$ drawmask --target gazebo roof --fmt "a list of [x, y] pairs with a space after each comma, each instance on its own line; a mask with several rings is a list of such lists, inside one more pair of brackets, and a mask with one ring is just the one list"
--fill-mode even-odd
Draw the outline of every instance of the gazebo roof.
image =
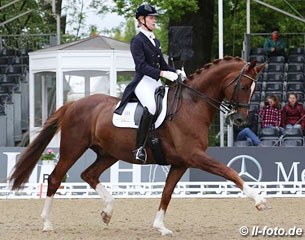
[[113, 39], [112, 38], [98, 35], [97, 36], [93, 36], [83, 39], [68, 43], [63, 44], [56, 46], [43, 49], [34, 52], [48, 52], [52, 51], [71, 50], [102, 50], [117, 50], [130, 51], [130, 46], [128, 43]]

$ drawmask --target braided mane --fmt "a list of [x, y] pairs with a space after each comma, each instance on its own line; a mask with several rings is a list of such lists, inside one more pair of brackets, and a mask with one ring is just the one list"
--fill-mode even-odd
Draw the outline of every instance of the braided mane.
[[226, 56], [222, 59], [215, 59], [213, 62], [205, 64], [202, 68], [196, 70], [195, 73], [192, 74], [188, 76], [189, 81], [190, 80], [194, 79], [195, 76], [200, 74], [203, 70], [209, 69], [213, 66], [217, 65], [221, 62], [234, 60], [235, 61], [239, 62], [244, 61], [243, 59], [239, 57]]

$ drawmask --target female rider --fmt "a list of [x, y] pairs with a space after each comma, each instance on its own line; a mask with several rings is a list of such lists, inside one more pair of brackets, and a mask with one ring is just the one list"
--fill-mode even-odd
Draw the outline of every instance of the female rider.
[[143, 114], [141, 118], [137, 133], [137, 138], [135, 154], [135, 159], [145, 163], [147, 156], [145, 148], [145, 143], [149, 129], [151, 125], [153, 117], [156, 111], [156, 105], [154, 97], [155, 91], [161, 84], [160, 77], [163, 77], [171, 81], [176, 81], [180, 73], [183, 79], [185, 75], [184, 71], [178, 70], [177, 71], [168, 65], [165, 61], [161, 51], [160, 42], [155, 37], [153, 31], [156, 26], [156, 16], [158, 15], [156, 10], [153, 6], [146, 4], [139, 6], [136, 12], [136, 17], [140, 31], [131, 41], [131, 51], [135, 64], [135, 69], [136, 73], [132, 82], [126, 87], [120, 105], [114, 112], [118, 114], [122, 114], [124, 108], [131, 96], [135, 94], [138, 99], [144, 108]]

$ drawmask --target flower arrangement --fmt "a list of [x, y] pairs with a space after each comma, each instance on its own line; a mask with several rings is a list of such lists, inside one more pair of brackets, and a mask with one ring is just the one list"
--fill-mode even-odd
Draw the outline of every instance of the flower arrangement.
[[41, 157], [41, 160], [52, 160], [56, 159], [56, 155], [54, 151], [52, 149], [48, 149], [45, 154], [44, 152]]

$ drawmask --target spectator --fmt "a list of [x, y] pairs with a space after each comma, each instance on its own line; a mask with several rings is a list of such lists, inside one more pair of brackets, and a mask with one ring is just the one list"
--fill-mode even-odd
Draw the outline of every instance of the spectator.
[[257, 135], [248, 127], [246, 127], [242, 129], [238, 132], [236, 139], [238, 141], [246, 140], [252, 143], [253, 146], [258, 146], [260, 143], [261, 142]]
[[246, 126], [240, 127], [234, 126], [234, 134], [237, 141], [243, 141], [245, 140], [251, 142], [253, 146], [257, 146], [260, 144], [260, 140], [257, 135], [256, 133], [258, 130], [257, 120], [258, 114], [257, 116], [256, 112], [251, 112], [250, 110], [249, 114], [248, 121]]
[[264, 128], [270, 127], [275, 128], [281, 131], [282, 132], [281, 128], [280, 130], [281, 122], [281, 114], [279, 101], [277, 97], [273, 95], [272, 95], [268, 97], [265, 106], [260, 109], [259, 114], [261, 121], [261, 127]]
[[277, 28], [273, 28], [272, 31], [272, 35], [266, 38], [264, 44], [264, 50], [266, 54], [270, 57], [271, 56], [285, 56], [285, 53], [286, 43], [285, 39], [279, 36], [279, 29]]
[[288, 102], [283, 108], [281, 112], [282, 123], [282, 127], [287, 128], [300, 128], [304, 131], [305, 122], [304, 118], [305, 112], [302, 104], [298, 103], [297, 99], [297, 95], [294, 93], [290, 93], [289, 95]]

